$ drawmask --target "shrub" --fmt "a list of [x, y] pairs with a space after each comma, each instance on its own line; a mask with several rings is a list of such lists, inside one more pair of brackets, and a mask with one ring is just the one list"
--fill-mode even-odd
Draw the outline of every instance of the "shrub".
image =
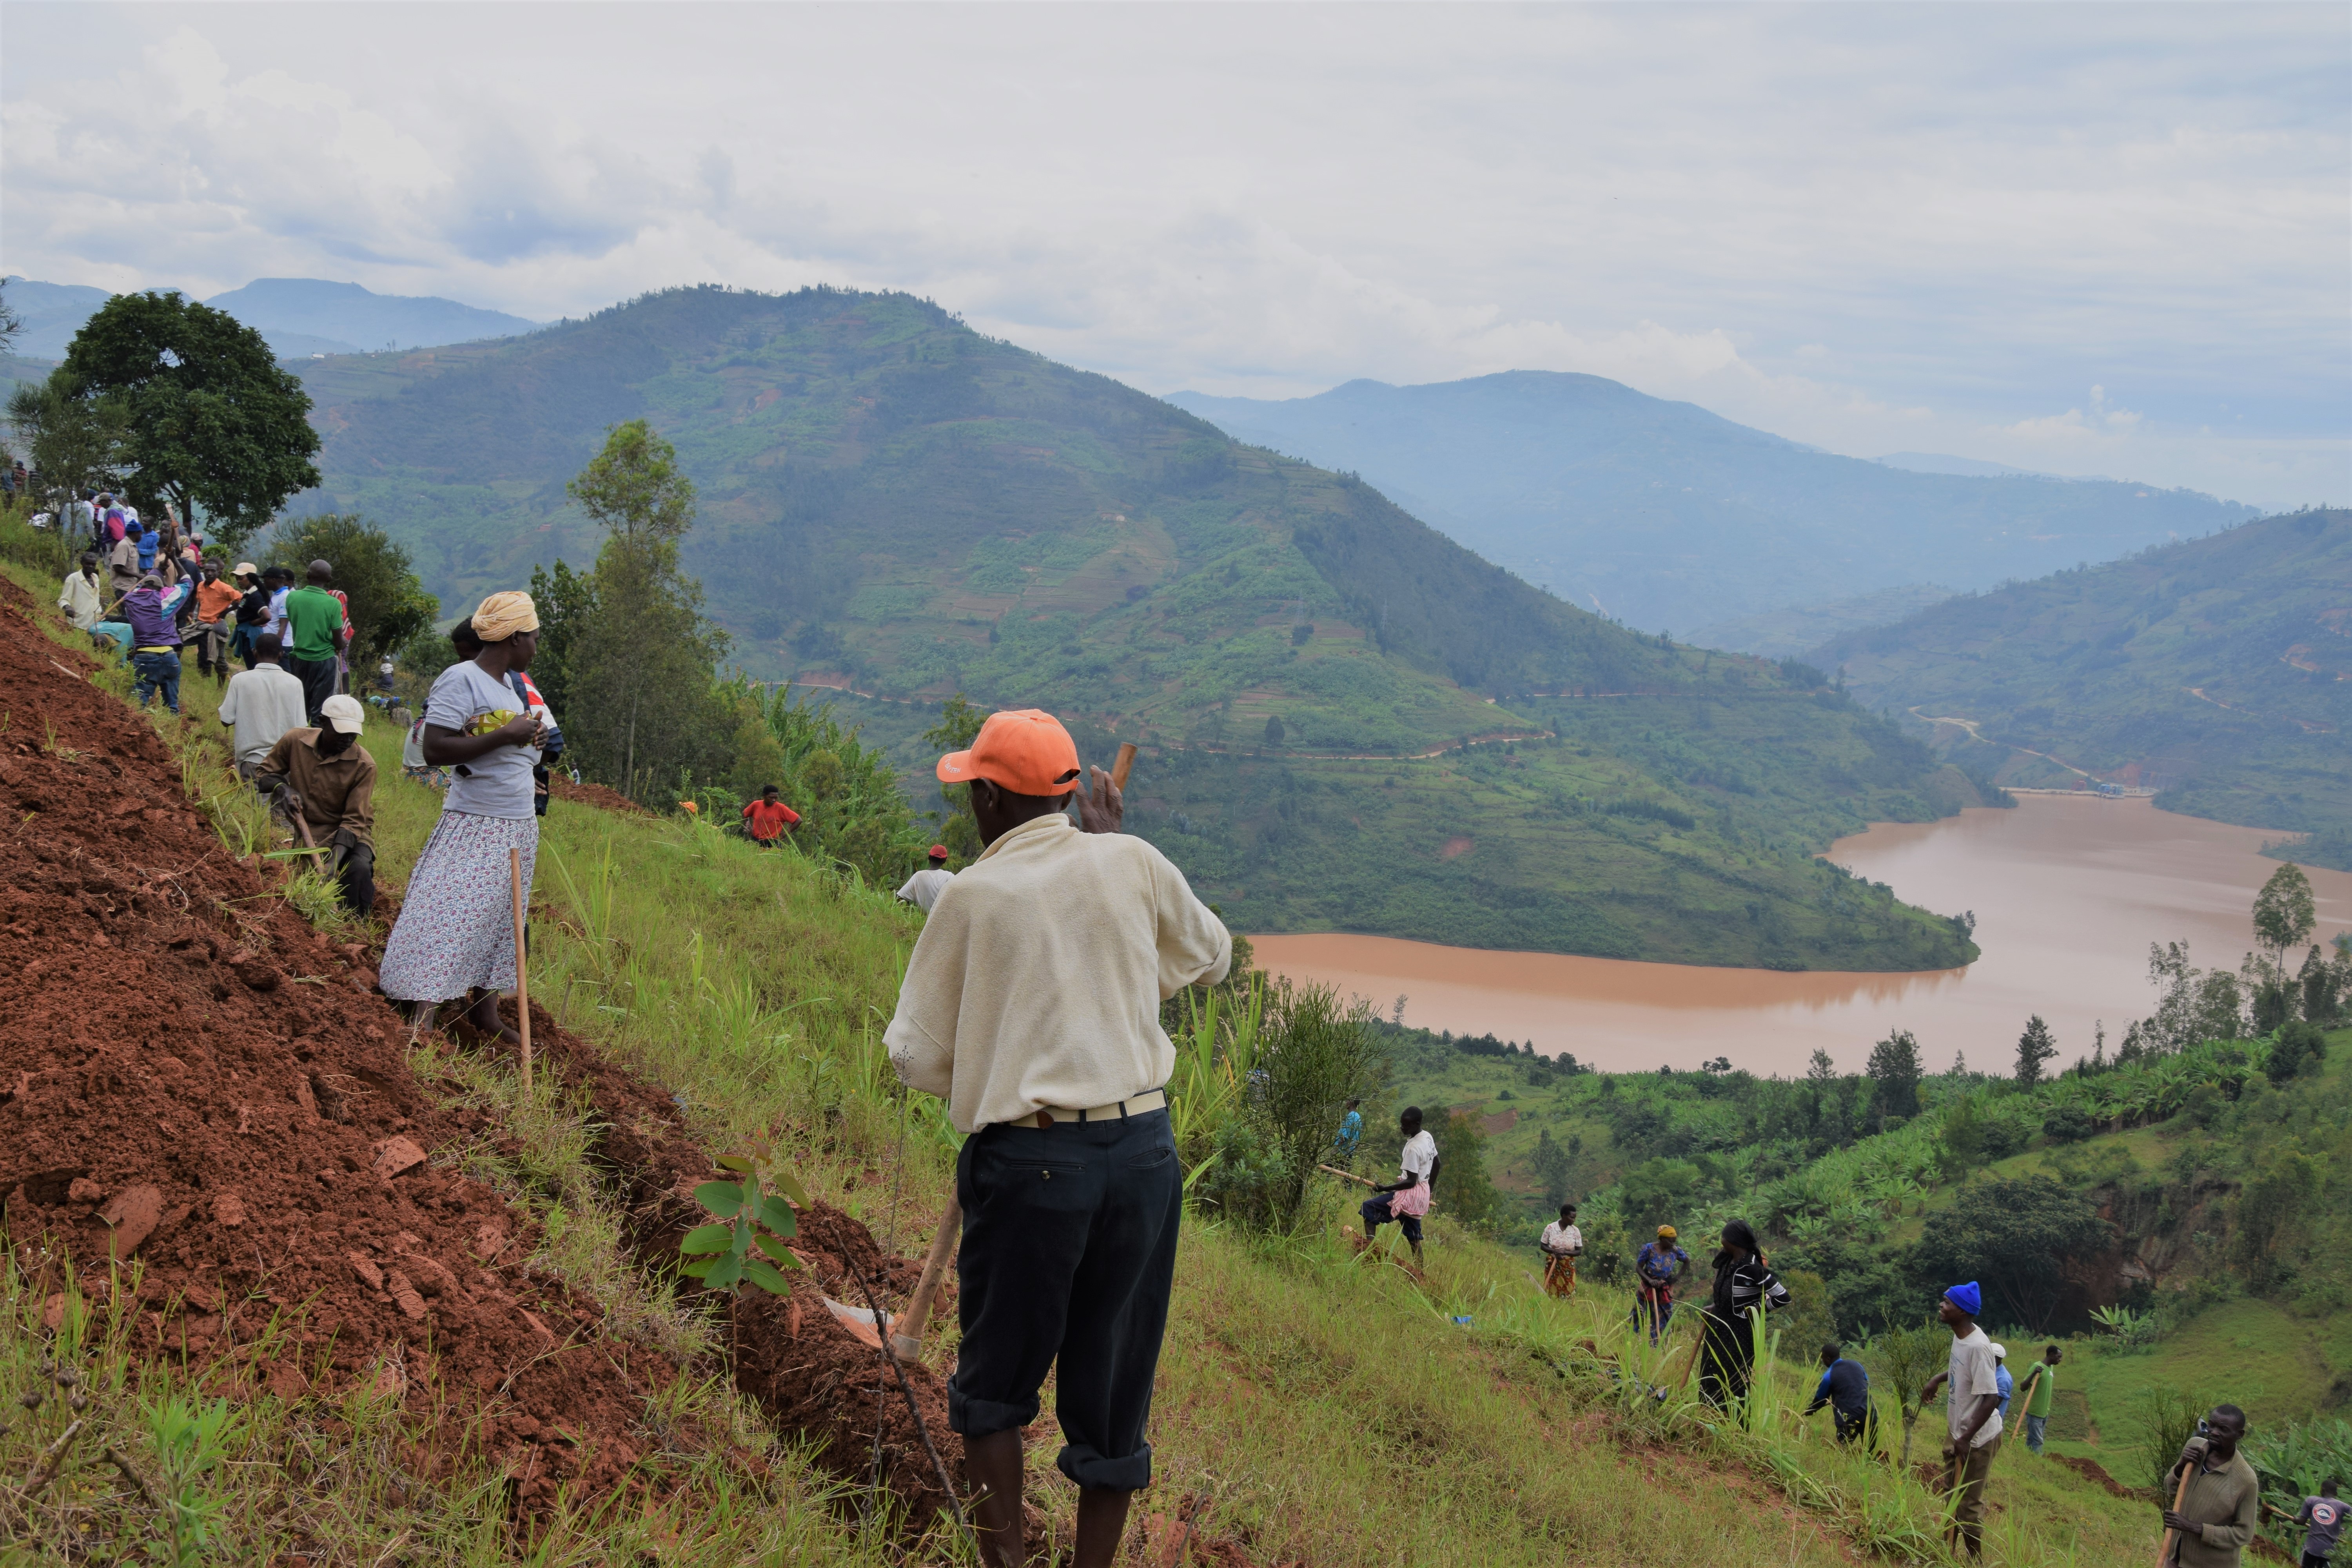
[[2326, 1043], [2324, 1030], [2308, 1021], [2297, 1020], [2280, 1026], [2270, 1050], [2264, 1071], [2273, 1084], [2284, 1087], [2308, 1066], [2315, 1067], [2324, 1057]]
[[1930, 1215], [1916, 1253], [1920, 1269], [1937, 1281], [1978, 1279], [2012, 1319], [2036, 1332], [2044, 1332], [2058, 1309], [2065, 1285], [2059, 1263], [2104, 1250], [2111, 1244], [2115, 1227], [2099, 1218], [2088, 1200], [2046, 1176], [2000, 1181], [1963, 1188], [1952, 1207]]
[[2072, 1143], [2083, 1142], [2094, 1136], [2097, 1131], [2097, 1122], [2080, 1104], [2071, 1101], [2060, 1101], [2049, 1107], [2044, 1112], [2042, 1126], [2043, 1134], [2053, 1143]]
[[1485, 1137], [1475, 1116], [1455, 1110], [1433, 1130], [1442, 1163], [1437, 1190], [1446, 1214], [1467, 1226], [1490, 1231], [1497, 1217], [1501, 1199], [1486, 1168]]

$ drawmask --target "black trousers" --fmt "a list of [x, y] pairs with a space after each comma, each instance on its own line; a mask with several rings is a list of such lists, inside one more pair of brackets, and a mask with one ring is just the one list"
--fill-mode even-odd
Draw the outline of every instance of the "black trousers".
[[1710, 1310], [1702, 1310], [1700, 1320], [1702, 1335], [1698, 1383], [1702, 1399], [1709, 1405], [1720, 1409], [1731, 1399], [1744, 1397], [1748, 1390], [1755, 1350], [1745, 1320], [1735, 1325], [1717, 1320]]
[[320, 724], [323, 701], [335, 694], [339, 666], [333, 657], [320, 660], [302, 659], [289, 655], [284, 661], [287, 668], [300, 679], [304, 689], [308, 725], [314, 728]]
[[1065, 1440], [1057, 1468], [1079, 1486], [1134, 1491], [1150, 1483], [1150, 1449], [1144, 1435], [1172, 1282], [1181, 1205], [1181, 1179], [1167, 1112], [1156, 1110], [1119, 1120], [1035, 1129], [990, 1125], [965, 1142], [956, 1179], [964, 1217], [958, 1269], [962, 1341], [949, 1390], [950, 1429], [971, 1438], [1026, 1426], [1040, 1411], [1039, 1389], [1049, 1368], [1056, 1369], [1056, 1413]]

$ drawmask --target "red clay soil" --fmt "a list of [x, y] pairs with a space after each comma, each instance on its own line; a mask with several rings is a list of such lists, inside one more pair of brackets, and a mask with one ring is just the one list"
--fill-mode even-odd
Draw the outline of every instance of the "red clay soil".
[[[806, 1435], [829, 1471], [860, 1484], [874, 1476], [878, 1404], [881, 1476], [919, 1528], [948, 1502], [898, 1384], [877, 1348], [856, 1338], [823, 1303], [824, 1296], [858, 1309], [867, 1305], [860, 1277], [887, 1313], [900, 1310], [920, 1275], [919, 1260], [886, 1255], [863, 1223], [820, 1200], [801, 1214], [794, 1248], [807, 1268], [791, 1276], [795, 1290], [789, 1300], [746, 1289], [724, 1334], [733, 1342], [736, 1387], [760, 1404], [781, 1430]], [[628, 1242], [642, 1268], [674, 1270], [683, 1233], [708, 1219], [690, 1194], [704, 1181], [730, 1179], [690, 1137], [669, 1093], [616, 1064], [532, 1004], [534, 1057], [594, 1109], [591, 1121], [604, 1127], [588, 1157], [605, 1170], [625, 1212]], [[915, 1364], [905, 1369], [929, 1438], [954, 1485], [965, 1487], [961, 1439], [949, 1430], [944, 1383], [929, 1366]], [[935, 1311], [953, 1311], [952, 1279], [941, 1287]], [[728, 1308], [714, 1298], [709, 1307], [725, 1323]]]
[[42, 635], [19, 588], [0, 581], [0, 805], [8, 811], [0, 838], [0, 1210], [19, 1262], [46, 1291], [61, 1291], [68, 1256], [86, 1290], [130, 1289], [137, 1263], [135, 1348], [192, 1361], [221, 1389], [332, 1398], [362, 1383], [398, 1392], [407, 1410], [443, 1420], [441, 1436], [415, 1457], [421, 1469], [446, 1473], [471, 1421], [480, 1448], [507, 1466], [526, 1508], [551, 1501], [558, 1484], [615, 1485], [636, 1460], [630, 1435], [650, 1386], [676, 1370], [663, 1358], [601, 1337], [596, 1309], [520, 1268], [534, 1237], [497, 1194], [425, 1159], [486, 1131], [480, 1119], [438, 1109], [406, 1068], [403, 1026], [352, 950], [339, 952], [274, 896], [259, 868], [236, 862], [184, 795], [178, 765], [145, 721], [80, 677], [89, 663]]
[[576, 802], [619, 813], [652, 816], [652, 812], [610, 787], [593, 783], [574, 783], [568, 778], [551, 770], [550, 790], [554, 797]]

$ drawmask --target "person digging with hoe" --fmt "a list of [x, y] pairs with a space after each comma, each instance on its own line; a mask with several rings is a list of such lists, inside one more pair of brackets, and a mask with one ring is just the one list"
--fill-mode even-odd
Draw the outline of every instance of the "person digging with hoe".
[[[1024, 1561], [1023, 1428], [1038, 1416], [1041, 1382], [1053, 1367], [1063, 1445], [1056, 1467], [1078, 1487], [1074, 1568], [1108, 1568], [1120, 1545], [1131, 1494], [1152, 1479], [1146, 1425], [1172, 1282], [1183, 1191], [1162, 1087], [1174, 1068], [1174, 1047], [1158, 1024], [1160, 1005], [1187, 984], [1222, 980], [1231, 964], [1231, 936], [1170, 862], [1144, 840], [1121, 833], [1121, 794], [1099, 768], [1085, 791], [1073, 740], [1050, 714], [1022, 710], [991, 715], [969, 749], [940, 758], [940, 781], [967, 784], [984, 851], [940, 891], [908, 964], [897, 1012], [884, 1039], [908, 1086], [946, 1099], [952, 1125], [969, 1134], [959, 1154], [961, 1346], [949, 1388], [950, 1426], [963, 1436], [982, 1559], [992, 1568]], [[1079, 823], [1064, 815], [1075, 791]]]
[[335, 880], [341, 903], [355, 914], [365, 918], [373, 906], [373, 795], [377, 773], [373, 756], [358, 741], [364, 725], [364, 710], [355, 698], [341, 694], [329, 697], [322, 706], [323, 725], [316, 729], [290, 729], [279, 737], [256, 772], [255, 784], [304, 835], [304, 843], [328, 850], [325, 868]]
[[533, 773], [547, 731], [507, 678], [528, 668], [539, 643], [539, 619], [529, 594], [504, 591], [486, 598], [470, 621], [482, 645], [477, 657], [450, 666], [436, 679], [427, 700], [421, 745], [427, 763], [451, 768], [454, 776], [439, 818], [411, 874], [406, 897], [383, 953], [379, 982], [386, 997], [410, 1004], [418, 1033], [431, 1028], [439, 1003], [471, 995], [466, 1021], [483, 1036], [520, 1039], [499, 1016], [498, 995], [515, 987], [517, 971], [509, 852], [519, 850], [523, 902], [528, 904], [538, 837]]
[[2239, 1450], [2248, 1426], [2243, 1410], [2232, 1404], [2213, 1406], [2167, 1476], [2165, 1489], [2173, 1499], [2161, 1511], [2167, 1546], [2158, 1561], [2171, 1568], [2238, 1568], [2243, 1549], [2254, 1540], [2260, 1519], [2260, 1483], [2253, 1469]]
[[1400, 1130], [1404, 1138], [1398, 1182], [1373, 1188], [1373, 1194], [1360, 1206], [1364, 1225], [1364, 1246], [1369, 1247], [1381, 1224], [1397, 1221], [1413, 1254], [1416, 1268], [1422, 1263], [1423, 1219], [1432, 1205], [1434, 1181], [1442, 1163], [1433, 1137], [1423, 1129], [1423, 1114], [1420, 1107], [1408, 1107], [1400, 1113]]
[[1946, 1494], [1953, 1499], [1954, 1513], [1948, 1538], [1972, 1558], [1981, 1557], [1984, 1494], [2001, 1436], [2000, 1397], [1992, 1343], [1974, 1321], [1982, 1305], [1979, 1285], [1972, 1281], [1950, 1287], [1938, 1300], [1938, 1316], [1954, 1335], [1948, 1369], [1931, 1377], [1920, 1391], [1922, 1404], [1948, 1384], [1948, 1438], [1943, 1447]]

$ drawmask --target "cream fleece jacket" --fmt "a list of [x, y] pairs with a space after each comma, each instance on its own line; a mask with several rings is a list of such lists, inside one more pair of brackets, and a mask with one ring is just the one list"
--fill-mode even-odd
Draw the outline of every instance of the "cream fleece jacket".
[[1165, 857], [1141, 838], [1121, 834], [1085, 834], [1062, 815], [1050, 815], [1013, 827], [942, 889], [909, 960], [895, 1016], [884, 1037], [898, 1072], [909, 1087], [945, 1098], [954, 1127], [967, 1133], [1046, 1108], [1089, 1109], [1164, 1086], [1174, 1067], [1174, 1047], [1159, 1024], [1159, 1004], [1188, 984], [1223, 979], [1231, 963], [1231, 936]]

